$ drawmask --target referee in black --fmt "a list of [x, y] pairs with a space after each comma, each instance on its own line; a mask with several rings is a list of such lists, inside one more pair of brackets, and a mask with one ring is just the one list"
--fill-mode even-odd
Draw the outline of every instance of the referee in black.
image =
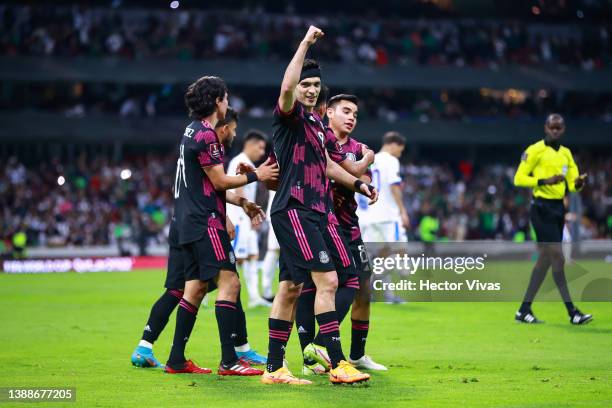
[[580, 175], [569, 148], [560, 145], [560, 140], [565, 131], [565, 122], [560, 114], [551, 114], [546, 118], [544, 139], [529, 146], [524, 152], [514, 178], [514, 184], [519, 187], [533, 188], [533, 197], [530, 210], [530, 220], [537, 238], [539, 255], [536, 263], [522, 304], [514, 319], [524, 323], [541, 323], [532, 312], [531, 305], [551, 265], [554, 280], [567, 309], [571, 324], [578, 325], [587, 323], [593, 319], [592, 314], [583, 314], [576, 308], [571, 300], [564, 271], [564, 258], [561, 245], [564, 225], [565, 211], [563, 199], [567, 191], [574, 192], [581, 190], [585, 183], [586, 174]]

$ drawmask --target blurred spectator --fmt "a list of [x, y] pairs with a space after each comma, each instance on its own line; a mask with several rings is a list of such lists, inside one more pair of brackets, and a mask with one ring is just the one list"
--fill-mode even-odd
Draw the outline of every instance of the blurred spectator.
[[[139, 155], [116, 161], [101, 156], [89, 158], [82, 154], [74, 164], [66, 165], [57, 160], [49, 160], [27, 168], [15, 158], [10, 158], [0, 170], [0, 250], [6, 254], [26, 246], [62, 246], [115, 245], [123, 255], [128, 253], [128, 243], [135, 243], [141, 254], [146, 254], [150, 243], [165, 243], [173, 204], [172, 189], [175, 171], [175, 157], [172, 153], [167, 155]], [[429, 241], [448, 240], [500, 239], [515, 241], [531, 240], [528, 212], [530, 193], [527, 189], [517, 189], [512, 184], [516, 163], [480, 166], [461, 161], [457, 166], [438, 163], [408, 163], [402, 167], [404, 198], [410, 215], [413, 238]], [[575, 158], [582, 172], [589, 173], [589, 183], [580, 194], [584, 210], [579, 226], [581, 239], [612, 238], [612, 162], [606, 159], [582, 155]]]
[[159, 57], [185, 59], [226, 57], [276, 60], [291, 58], [296, 43], [300, 41], [309, 24], [316, 24], [324, 30], [330, 39], [316, 47], [316, 57], [327, 61], [358, 62], [375, 65], [416, 63], [426, 65], [483, 66], [557, 64], [582, 68], [587, 71], [609, 66], [611, 53], [610, 26], [584, 25], [551, 25], [489, 20], [413, 20], [368, 16], [307, 16], [270, 14], [246, 9], [239, 11], [154, 10], [146, 9], [106, 9], [81, 6], [65, 7], [41, 6], [0, 6], [0, 16], [4, 24], [0, 40], [0, 55], [84, 56], [117, 56], [125, 58]]
[[[512, 185], [516, 165], [489, 165], [483, 167], [472, 175], [472, 170], [466, 172], [467, 164], [460, 162], [456, 169], [448, 165], [429, 163], [403, 165], [403, 176], [404, 200], [410, 216], [413, 236], [426, 242], [436, 239], [459, 241], [465, 240], [498, 239], [514, 241], [523, 241], [531, 238], [528, 210], [531, 192], [527, 189], [518, 189]], [[584, 155], [576, 158], [582, 172], [588, 173], [590, 178], [589, 183], [580, 194], [584, 209], [583, 217], [579, 221], [580, 239], [612, 238], [612, 229], [609, 224], [612, 210], [612, 180], [608, 174], [612, 174], [612, 162], [603, 158], [594, 158]]]
[[[399, 120], [418, 120], [425, 123], [434, 120], [461, 121], [486, 121], [503, 118], [527, 121], [538, 119], [553, 111], [561, 112], [569, 119], [586, 119], [612, 123], [612, 93], [597, 92], [503, 89], [449, 90], [399, 90], [388, 88], [371, 89], [332, 89], [332, 92], [345, 92], [358, 94], [361, 101], [359, 116], [366, 119], [380, 119], [391, 122]], [[13, 111], [34, 110], [57, 112], [70, 117], [80, 117], [99, 114], [112, 114], [125, 117], [186, 116], [183, 94], [188, 84], [158, 85], [123, 85], [103, 83], [29, 83], [4, 81], [0, 86], [0, 109]], [[276, 87], [243, 87], [230, 88], [230, 104], [242, 115], [253, 117], [271, 117], [278, 91]]]
[[55, 159], [27, 169], [13, 157], [0, 171], [0, 205], [2, 240], [15, 249], [27, 240], [27, 246], [65, 246], [102, 245], [116, 244], [122, 249], [127, 239], [137, 242], [143, 253], [150, 242], [165, 242], [164, 228], [168, 222], [172, 206], [172, 190], [175, 161], [174, 156], [145, 156], [117, 162], [99, 156], [88, 161], [84, 155], [73, 165], [65, 165]]

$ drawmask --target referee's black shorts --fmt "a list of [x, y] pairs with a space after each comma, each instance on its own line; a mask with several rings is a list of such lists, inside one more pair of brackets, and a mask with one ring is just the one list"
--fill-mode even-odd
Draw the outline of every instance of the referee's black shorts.
[[532, 201], [530, 212], [530, 220], [536, 234], [537, 242], [541, 243], [552, 242], [562, 242], [563, 232], [565, 217], [565, 207], [562, 199], [555, 200], [553, 199], [546, 199], [535, 197]]

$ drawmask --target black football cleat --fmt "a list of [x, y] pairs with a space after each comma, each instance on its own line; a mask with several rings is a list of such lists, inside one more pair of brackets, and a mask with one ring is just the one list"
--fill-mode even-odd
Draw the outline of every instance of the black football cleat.
[[585, 314], [581, 313], [577, 308], [570, 317], [570, 323], [573, 325], [583, 325], [588, 323], [592, 321], [594, 317], [590, 314]]
[[528, 324], [537, 324], [544, 323], [544, 321], [540, 320], [535, 317], [531, 311], [527, 312], [523, 312], [517, 311], [515, 315], [515, 320], [518, 322]]

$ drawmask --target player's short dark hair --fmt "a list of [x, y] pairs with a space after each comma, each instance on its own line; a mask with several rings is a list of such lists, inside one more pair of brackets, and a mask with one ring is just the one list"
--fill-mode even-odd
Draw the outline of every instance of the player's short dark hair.
[[264, 132], [261, 131], [257, 129], [248, 129], [244, 136], [244, 143], [246, 143], [250, 141], [263, 141], [267, 143], [267, 138]]
[[232, 122], [238, 122], [239, 115], [238, 114], [234, 109], [228, 106], [224, 119], [218, 121], [216, 126], [214, 127], [218, 128], [229, 124]]
[[303, 63], [302, 70], [315, 69], [319, 69], [321, 68], [319, 63], [314, 59], [310, 58], [306, 58]]
[[383, 145], [392, 144], [397, 144], [403, 147], [406, 143], [406, 138], [398, 132], [396, 131], [389, 131], [384, 134], [383, 139]]
[[348, 101], [353, 103], [358, 106], [359, 102], [359, 100], [357, 96], [350, 94], [339, 94], [330, 98], [328, 102], [328, 107], [332, 108], [336, 105], [342, 101]]
[[226, 84], [222, 78], [214, 76], [204, 76], [188, 86], [184, 98], [187, 109], [188, 107], [189, 116], [194, 119], [201, 119], [208, 116], [215, 112], [216, 106], [217, 98], [223, 99], [228, 91]]
[[315, 107], [318, 108], [324, 104], [325, 103], [326, 103], [329, 96], [330, 90], [328, 86], [322, 84], [321, 88]]

